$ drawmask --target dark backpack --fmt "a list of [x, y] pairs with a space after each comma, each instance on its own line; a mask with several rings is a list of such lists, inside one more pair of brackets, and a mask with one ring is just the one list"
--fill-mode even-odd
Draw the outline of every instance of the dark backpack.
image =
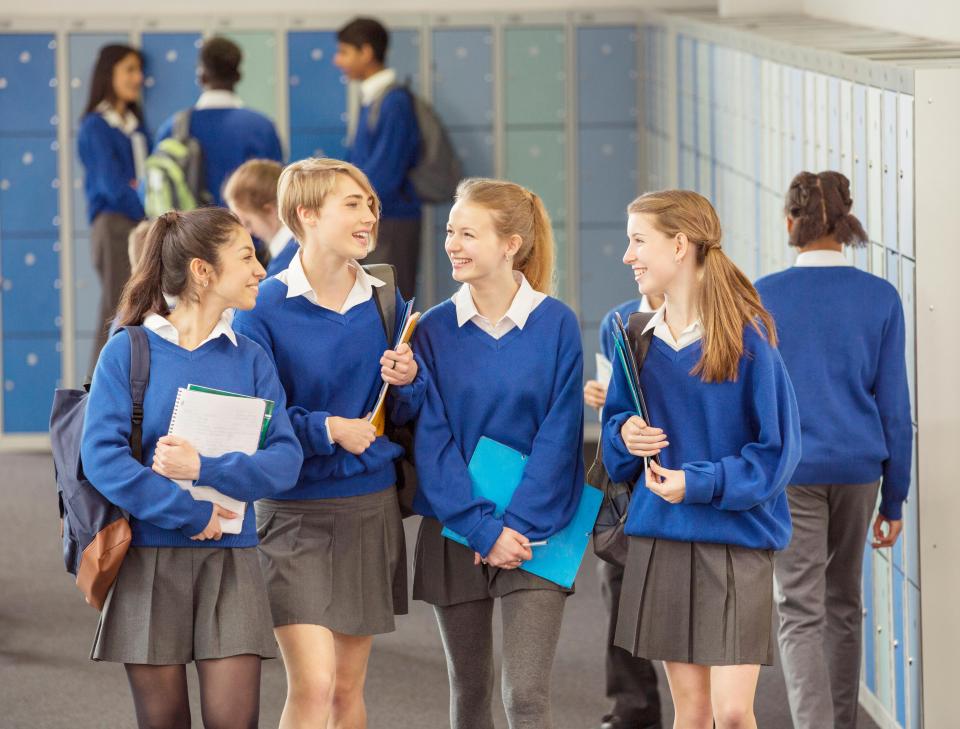
[[[80, 390], [59, 389], [55, 391], [50, 420], [50, 437], [58, 491], [64, 561], [67, 571], [76, 577], [76, 583], [88, 603], [100, 611], [115, 579], [131, 541], [131, 530], [126, 513], [106, 499], [84, 475], [81, 459], [81, 443], [89, 385]], [[126, 327], [131, 343], [130, 391], [133, 402], [130, 443], [133, 456], [138, 461], [142, 460], [142, 431], [144, 394], [149, 380], [150, 354], [146, 333], [141, 326]]]
[[[389, 86], [371, 103], [367, 119], [367, 128], [371, 131], [376, 129], [383, 101], [388, 94], [395, 90], [401, 90], [409, 95], [413, 106], [419, 132], [419, 149], [417, 163], [407, 174], [419, 198], [425, 203], [445, 203], [453, 200], [457, 187], [463, 176], [462, 165], [443, 124], [432, 105], [411, 90], [408, 84], [396, 82]], [[353, 147], [356, 123], [351, 126], [353, 130], [348, 146]]]
[[[401, 514], [404, 518], [415, 515], [413, 501], [417, 491], [418, 480], [414, 460], [414, 433], [412, 424], [398, 426], [391, 423], [388, 415], [385, 419], [385, 433], [390, 440], [404, 448], [404, 455], [397, 462], [397, 481], [396, 485]], [[386, 282], [385, 286], [375, 287], [374, 296], [389, 347], [395, 342], [397, 323], [396, 296], [397, 288], [395, 267], [389, 264], [368, 264], [363, 267], [368, 273]]]
[[[593, 533], [593, 544], [596, 555], [605, 561], [623, 568], [627, 557], [628, 538], [624, 530], [633, 484], [612, 481], [603, 464], [602, 439], [598, 443], [596, 458], [587, 473], [586, 482], [602, 491], [604, 495]], [[627, 331], [629, 342], [638, 372], [642, 368], [653, 334], [652, 330], [644, 334], [644, 329], [654, 314], [644, 312], [631, 314], [628, 320]], [[617, 367], [618, 363], [614, 361], [613, 366]]]

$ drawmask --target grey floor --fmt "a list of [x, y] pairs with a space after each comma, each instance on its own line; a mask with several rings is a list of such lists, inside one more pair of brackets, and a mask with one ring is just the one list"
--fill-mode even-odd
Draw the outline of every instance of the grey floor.
[[[132, 707], [122, 666], [89, 662], [87, 657], [96, 621], [96, 611], [85, 605], [62, 567], [53, 470], [49, 455], [0, 455], [0, 671], [0, 729], [120, 729], [134, 726]], [[443, 653], [430, 608], [413, 602], [410, 615], [401, 619], [398, 632], [376, 640], [367, 689], [370, 728], [442, 727], [447, 725], [447, 688]], [[568, 602], [563, 631], [553, 674], [554, 717], [556, 729], [589, 729], [607, 709], [603, 694], [603, 665], [604, 617], [593, 556], [589, 554], [578, 582], [578, 592]], [[789, 729], [790, 723], [782, 675], [777, 667], [762, 669], [757, 702], [758, 724], [765, 729]], [[282, 666], [278, 660], [266, 662], [263, 677], [261, 727], [277, 727], [285, 689]], [[660, 680], [667, 726], [671, 725], [670, 701], [665, 682]], [[408, 543], [412, 546], [416, 525], [408, 519]], [[862, 715], [859, 729], [874, 729], [875, 725]], [[196, 696], [195, 674], [190, 671], [194, 700]], [[497, 727], [507, 727], [500, 711]], [[202, 726], [195, 710], [194, 727]]]

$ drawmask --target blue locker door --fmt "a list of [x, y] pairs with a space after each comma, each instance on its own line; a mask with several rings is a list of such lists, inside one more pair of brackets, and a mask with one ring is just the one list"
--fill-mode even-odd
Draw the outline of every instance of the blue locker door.
[[433, 102], [438, 114], [448, 127], [452, 129], [491, 127], [493, 122], [493, 103], [492, 34], [489, 29], [445, 29], [434, 31], [433, 38]]
[[59, 339], [55, 336], [33, 336], [25, 337], [5, 335], [3, 339], [4, 403], [3, 430], [7, 433], [41, 433], [47, 430], [54, 389], [59, 386], [61, 358]]
[[907, 655], [908, 685], [907, 698], [909, 710], [909, 729], [922, 729], [922, 660], [921, 637], [921, 597], [919, 588], [909, 583], [907, 589]]
[[288, 33], [289, 117], [291, 130], [314, 130], [339, 131], [346, 129], [346, 85], [341, 73], [332, 62], [337, 46], [335, 31], [297, 31]]
[[55, 57], [56, 41], [52, 34], [1, 34], [0, 39], [0, 134], [11, 133], [56, 134], [56, 89], [57, 85]]
[[414, 90], [421, 91], [420, 50], [420, 31], [413, 29], [393, 29], [390, 35], [390, 46], [388, 52], [388, 65], [396, 70], [399, 81], [408, 82]]
[[59, 200], [58, 143], [53, 136], [0, 136], [0, 231], [6, 236], [25, 233], [45, 232], [55, 232], [59, 224]]
[[622, 259], [626, 246], [625, 225], [613, 227], [581, 228], [579, 259], [580, 263], [581, 321], [586, 325], [599, 325], [604, 315], [613, 305], [638, 296], [637, 285], [629, 268], [623, 264]]
[[636, 65], [636, 32], [633, 26], [578, 27], [577, 34], [579, 120], [580, 124], [632, 122], [636, 117], [637, 113], [636, 83], [634, 76]]
[[156, 134], [161, 125], [176, 112], [192, 106], [200, 93], [196, 78], [197, 56], [203, 40], [198, 33], [144, 33], [141, 39], [141, 47], [145, 62], [144, 101], [146, 124], [152, 138], [156, 141]]
[[863, 565], [863, 646], [864, 650], [863, 673], [863, 681], [871, 692], [876, 693], [875, 633], [874, 588], [873, 550], [868, 541], [864, 552]]
[[893, 638], [894, 652], [894, 694], [897, 720], [901, 727], [906, 726], [906, 697], [905, 672], [906, 662], [904, 657], [906, 652], [905, 635], [905, 612], [904, 608], [905, 594], [905, 582], [903, 573], [896, 567], [893, 572], [893, 626], [894, 634]]
[[2, 241], [2, 319], [4, 336], [47, 335], [54, 337], [59, 335], [60, 323], [60, 267], [59, 244], [54, 235], [47, 237], [20, 239], [4, 237]]

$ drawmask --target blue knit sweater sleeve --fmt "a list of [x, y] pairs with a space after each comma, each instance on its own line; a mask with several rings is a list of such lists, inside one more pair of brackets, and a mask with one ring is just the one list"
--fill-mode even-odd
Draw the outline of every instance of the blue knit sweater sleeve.
[[363, 168], [375, 190], [383, 196], [394, 196], [403, 184], [414, 161], [419, 135], [412, 99], [406, 91], [396, 90], [387, 94], [383, 99], [371, 149], [363, 164]]
[[119, 158], [110, 142], [111, 126], [98, 114], [88, 114], [82, 121], [78, 135], [78, 153], [84, 167], [90, 192], [109, 201], [115, 208], [138, 212], [142, 218], [142, 206], [136, 187], [130, 184], [136, 182], [135, 178], [128, 175], [124, 161]]
[[580, 332], [573, 312], [566, 308], [560, 327], [556, 372], [549, 409], [537, 432], [519, 484], [504, 514], [504, 524], [532, 539], [542, 539], [550, 536], [566, 526], [577, 507], [584, 483], [582, 447], [583, 437], [583, 355]]
[[103, 349], [96, 368], [87, 402], [81, 448], [81, 458], [86, 477], [106, 498], [138, 519], [165, 529], [177, 529], [188, 538], [199, 534], [209, 522], [213, 507], [211, 503], [197, 500], [171, 480], [160, 475], [134, 459], [130, 447], [132, 402], [129, 381], [130, 359], [130, 341], [126, 332], [121, 332], [110, 339]]
[[212, 486], [227, 495], [242, 501], [251, 502], [261, 498], [270, 498], [294, 486], [298, 478], [303, 459], [301, 447], [294, 433], [287, 414], [285, 396], [273, 363], [259, 345], [247, 343], [256, 348], [253, 364], [256, 383], [256, 396], [275, 402], [274, 412], [269, 425], [266, 442], [257, 452], [251, 455], [235, 452], [216, 457], [201, 456], [201, 466], [198, 483]]
[[913, 433], [905, 355], [905, 330], [903, 309], [898, 296], [894, 296], [882, 342], [876, 377], [874, 393], [882, 425], [889, 458], [883, 463], [880, 514], [892, 520], [902, 519], [902, 504], [908, 493], [911, 476]]
[[434, 365], [428, 337], [419, 336], [421, 355], [427, 370], [426, 393], [415, 431], [415, 459], [418, 475], [418, 488], [431, 506], [439, 521], [465, 538], [473, 549], [483, 555], [487, 555], [502, 532], [503, 522], [494, 516], [495, 504], [488, 500], [475, 497], [465, 458], [456, 441], [441, 397], [434, 380]]
[[755, 425], [755, 440], [743, 446], [739, 453], [726, 456], [717, 461], [695, 461], [682, 464], [686, 480], [685, 504], [713, 504], [716, 508], [733, 511], [745, 511], [769, 501], [785, 490], [799, 461], [801, 453], [799, 413], [793, 388], [779, 352], [749, 328], [745, 334], [745, 353], [741, 361], [740, 374], [751, 394], [747, 404], [748, 413], [731, 413], [731, 417], [746, 417]]

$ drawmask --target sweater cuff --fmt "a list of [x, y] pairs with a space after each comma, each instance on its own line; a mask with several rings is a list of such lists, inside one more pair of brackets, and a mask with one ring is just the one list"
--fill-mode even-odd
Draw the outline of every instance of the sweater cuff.
[[310, 412], [309, 419], [311, 438], [310, 438], [315, 454], [321, 456], [328, 456], [333, 454], [336, 449], [336, 444], [333, 439], [329, 426], [329, 413], [320, 411]]
[[882, 498], [879, 509], [879, 513], [887, 519], [893, 521], [900, 521], [902, 518], [902, 501], [887, 500]]
[[217, 488], [220, 484], [220, 479], [222, 475], [222, 469], [220, 462], [222, 457], [212, 457], [200, 455], [200, 468], [199, 475], [194, 483], [197, 485], [211, 486]]
[[477, 526], [468, 534], [464, 536], [471, 548], [485, 558], [492, 549], [503, 530], [503, 525], [501, 521], [492, 516], [484, 516]]
[[418, 371], [416, 377], [411, 383], [401, 386], [395, 386], [391, 388], [393, 396], [396, 400], [405, 404], [415, 412], [419, 410], [419, 406], [423, 398], [426, 388], [426, 381], [424, 377], [424, 373], [425, 369], [423, 363], [417, 355], [413, 355], [418, 367]]
[[214, 503], [210, 502], [197, 500], [194, 503], [193, 510], [189, 521], [182, 526], [180, 530], [184, 535], [191, 538], [202, 532], [209, 523], [212, 516]]
[[707, 504], [713, 501], [716, 481], [714, 464], [710, 463], [702, 465], [685, 464], [681, 467], [685, 474], [685, 491], [683, 503], [690, 504]]

